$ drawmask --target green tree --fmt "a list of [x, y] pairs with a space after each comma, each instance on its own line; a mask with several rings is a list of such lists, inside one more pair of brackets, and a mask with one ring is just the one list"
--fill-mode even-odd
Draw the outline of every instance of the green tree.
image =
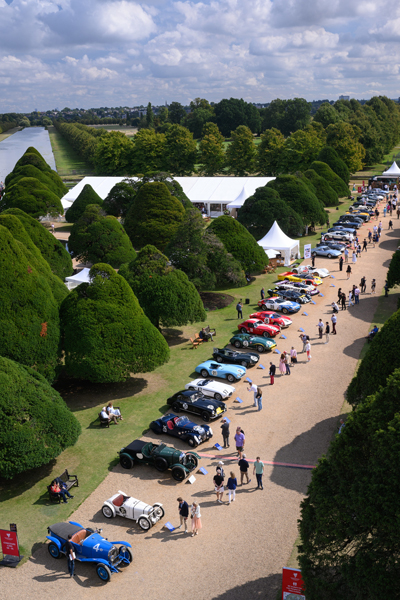
[[69, 410], [59, 393], [36, 371], [2, 356], [0, 360], [0, 417], [2, 425], [0, 432], [0, 476], [5, 479], [10, 479], [19, 474], [31, 469], [47, 464], [58, 456], [64, 449], [75, 444], [79, 436], [81, 429], [79, 422]]
[[69, 247], [72, 257], [84, 262], [94, 263], [99, 262], [106, 263], [117, 269], [124, 263], [130, 262], [136, 258], [136, 253], [132, 246], [131, 242], [123, 227], [114, 216], [103, 216], [101, 208], [97, 205], [88, 205], [83, 214], [74, 224], [68, 241]]
[[321, 123], [324, 128], [328, 127], [328, 125], [338, 123], [340, 120], [340, 115], [336, 110], [334, 106], [333, 106], [328, 102], [323, 102], [320, 106], [314, 116], [314, 121]]
[[165, 363], [169, 358], [169, 348], [161, 333], [154, 327], [145, 315], [136, 297], [125, 279], [114, 271], [109, 265], [98, 263], [90, 269], [90, 284], [84, 283], [75, 288], [63, 302], [60, 312], [64, 344], [66, 372], [71, 376], [99, 383], [125, 381], [131, 373], [148, 372]]
[[103, 205], [103, 201], [99, 195], [95, 191], [90, 184], [85, 184], [82, 190], [76, 199], [71, 206], [66, 212], [65, 217], [66, 221], [70, 223], [75, 223], [83, 214], [87, 206], [96, 204], [101, 207]]
[[393, 288], [400, 285], [400, 252], [398, 249], [392, 256], [391, 260], [387, 274], [387, 281], [389, 288]]
[[183, 122], [185, 127], [186, 127], [192, 132], [195, 139], [201, 138], [203, 129], [206, 123], [211, 122], [215, 119], [214, 112], [211, 107], [208, 109], [199, 107], [187, 115], [186, 116]]
[[231, 132], [232, 143], [228, 147], [226, 153], [226, 162], [229, 172], [235, 175], [242, 176], [255, 172], [255, 165], [256, 149], [254, 144], [253, 135], [250, 129], [243, 125], [241, 125]]
[[193, 139], [193, 134], [184, 127], [176, 124], [171, 126], [166, 132], [166, 170], [173, 174], [182, 176], [187, 175], [191, 175], [195, 168], [195, 164], [197, 160], [197, 150], [196, 143]]
[[317, 174], [324, 178], [335, 191], [338, 194], [339, 198], [346, 197], [349, 195], [349, 187], [344, 182], [342, 178], [333, 171], [329, 165], [323, 162], [319, 161], [315, 161], [310, 165], [310, 169], [314, 170]]
[[49, 188], [37, 179], [32, 177], [23, 177], [16, 183], [10, 186], [0, 200], [0, 212], [12, 208], [18, 208], [35, 218], [49, 215], [54, 217], [63, 214], [63, 208], [58, 196], [49, 190]]
[[13, 208], [3, 212], [2, 215], [13, 215], [17, 217], [26, 231], [32, 241], [41, 253], [43, 257], [49, 264], [52, 272], [63, 280], [67, 277], [73, 274], [73, 267], [71, 258], [69, 254], [65, 249], [62, 243], [40, 223], [29, 215], [17, 208]]
[[362, 168], [365, 155], [365, 149], [359, 141], [360, 130], [345, 122], [338, 122], [340, 123], [329, 125], [326, 130], [327, 134], [327, 144], [335, 149], [348, 168], [351, 173], [356, 172]]
[[139, 190], [127, 214], [124, 224], [125, 229], [134, 247], [138, 249], [151, 243], [156, 244], [159, 249], [163, 250], [170, 240], [175, 236], [177, 229], [182, 221], [185, 213], [183, 206], [179, 200], [171, 195], [165, 183], [161, 182], [150, 182], [142, 185]]
[[323, 205], [328, 207], [335, 206], [339, 204], [338, 194], [330, 185], [327, 180], [322, 177], [318, 175], [316, 171], [312, 169], [308, 169], [304, 174], [314, 186], [316, 196], [320, 200]]
[[148, 172], [159, 171], [163, 171], [166, 165], [166, 139], [165, 134], [157, 133], [152, 129], [142, 129], [135, 135], [130, 160], [130, 167], [133, 174], [144, 174]]
[[295, 99], [283, 100], [277, 99], [271, 102], [269, 106], [264, 110], [263, 121], [263, 129], [268, 129], [275, 128], [281, 131], [285, 137], [290, 135], [300, 129], [304, 129], [310, 124], [311, 118], [311, 104], [302, 98], [293, 98]]
[[147, 126], [150, 130], [151, 129], [154, 127], [154, 115], [150, 101], [147, 106], [146, 113], [146, 120]]
[[161, 123], [166, 123], [168, 120], [169, 116], [169, 112], [167, 107], [165, 106], [163, 106], [160, 110], [158, 114], [158, 117]]
[[27, 165], [16, 168], [6, 177], [6, 187], [10, 187], [25, 177], [34, 178], [38, 180], [52, 192], [60, 198], [61, 198], [68, 192], [68, 188], [63, 183], [58, 174], [53, 171], [44, 171], [39, 169], [33, 165], [27, 163]]
[[186, 274], [169, 266], [168, 258], [152, 245], [147, 245], [139, 252], [136, 260], [122, 266], [119, 272], [129, 283], [146, 315], [156, 327], [160, 329], [160, 324], [165, 327], [181, 326], [205, 320], [206, 315], [202, 301], [194, 285], [189, 280]]
[[298, 130], [286, 139], [280, 153], [279, 172], [286, 173], [306, 170], [313, 161], [317, 158], [318, 154], [322, 147], [322, 142], [316, 130], [309, 126], [302, 130]]
[[219, 173], [223, 170], [225, 160], [224, 147], [224, 138], [215, 123], [208, 122], [204, 125], [202, 133], [202, 138], [199, 144], [199, 160], [200, 166], [199, 171], [202, 175], [209, 176], [213, 176]]
[[31, 125], [30, 121], [29, 120], [25, 115], [24, 117], [20, 118], [18, 124], [20, 126], [24, 128], [26, 127], [30, 127]]
[[226, 249], [235, 259], [239, 261], [243, 269], [247, 272], [252, 273], [261, 271], [268, 263], [268, 258], [263, 248], [257, 244], [254, 238], [242, 224], [238, 221], [229, 216], [220, 216], [212, 221], [208, 229], [215, 233], [223, 243]]
[[293, 175], [280, 175], [275, 180], [268, 182], [267, 186], [277, 191], [282, 199], [302, 218], [305, 227], [313, 223], [325, 224], [326, 220], [326, 214], [320, 201], [303, 180], [302, 177], [298, 177]]
[[186, 112], [183, 106], [178, 102], [173, 102], [169, 105], [168, 110], [168, 117], [171, 123], [174, 124], [180, 124], [182, 119], [186, 116]]
[[261, 118], [258, 109], [250, 103], [248, 103], [241, 99], [229, 98], [231, 99], [224, 99], [215, 105], [214, 109], [216, 118], [216, 122], [221, 133], [226, 137], [230, 135], [232, 131], [236, 129], [240, 126], [246, 126], [254, 133], [259, 133], [261, 130]]
[[120, 217], [124, 218], [126, 215], [128, 210], [136, 195], [137, 191], [129, 182], [131, 180], [124, 180], [114, 185], [103, 202], [102, 209], [108, 214], [116, 217]]
[[257, 148], [257, 166], [260, 173], [267, 176], [273, 176], [278, 174], [281, 161], [281, 155], [284, 147], [285, 139], [283, 135], [278, 129], [273, 128], [265, 131], [261, 136], [261, 142]]
[[204, 233], [204, 239], [207, 250], [207, 265], [210, 270], [215, 276], [217, 286], [242, 287], [247, 284], [244, 271], [240, 262], [234, 258], [232, 254], [227, 251], [223, 243], [214, 232], [207, 228]]
[[297, 238], [303, 233], [303, 222], [301, 217], [290, 207], [288, 203], [281, 199], [278, 192], [271, 188], [265, 186], [257, 189], [252, 197], [247, 198], [244, 204], [239, 210], [237, 219], [242, 225], [246, 227], [256, 240], [261, 240], [270, 229], [275, 221], [277, 221], [282, 231], [289, 236]]
[[320, 152], [317, 159], [318, 161], [326, 163], [344, 182], [348, 186], [350, 178], [350, 174], [349, 170], [344, 162], [339, 156], [334, 148], [328, 146], [324, 146]]
[[123, 132], [115, 131], [102, 136], [97, 143], [94, 158], [96, 173], [100, 175], [122, 175], [126, 174], [130, 160], [130, 156], [132, 151], [132, 143]]

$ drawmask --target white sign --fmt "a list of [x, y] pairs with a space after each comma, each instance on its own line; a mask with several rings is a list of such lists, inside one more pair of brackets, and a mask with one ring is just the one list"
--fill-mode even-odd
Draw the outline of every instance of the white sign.
[[308, 244], [304, 245], [304, 259], [310, 259], [311, 257], [311, 244]]

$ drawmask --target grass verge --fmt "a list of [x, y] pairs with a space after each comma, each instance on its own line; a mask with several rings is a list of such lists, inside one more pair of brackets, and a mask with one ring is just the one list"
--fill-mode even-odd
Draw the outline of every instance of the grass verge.
[[83, 160], [79, 156], [62, 135], [53, 127], [48, 128], [50, 140], [56, 164], [58, 174], [63, 178], [75, 175], [94, 175], [94, 172], [90, 165]]

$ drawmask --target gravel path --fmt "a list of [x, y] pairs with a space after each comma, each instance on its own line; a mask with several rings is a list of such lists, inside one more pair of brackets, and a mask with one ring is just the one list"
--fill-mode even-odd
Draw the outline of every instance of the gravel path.
[[[274, 600], [281, 580], [281, 568], [286, 565], [296, 539], [299, 506], [311, 477], [311, 470], [266, 464], [263, 491], [256, 489], [254, 475], [250, 484], [239, 487], [235, 503], [216, 504], [212, 481], [218, 459], [224, 460], [226, 476], [231, 470], [240, 475], [233, 452], [217, 452], [210, 444], [201, 445], [198, 452], [209, 455], [201, 461], [209, 472], [206, 476], [196, 473], [196, 482], [177, 484], [168, 474], [160, 474], [147, 467], [138, 467], [128, 472], [117, 466], [70, 518], [86, 525], [103, 527], [107, 538], [132, 542], [134, 557], [133, 564], [113, 577], [109, 584], [103, 585], [97, 577], [93, 566], [76, 565], [76, 578], [69, 579], [65, 558], [58, 561], [50, 557], [45, 546], [39, 549], [27, 563], [17, 570], [5, 569], [1, 571], [0, 600], [11, 600], [17, 589], [19, 597], [39, 600], [65, 595], [100, 600], [119, 597], [152, 600], [228, 600], [256, 598]], [[379, 291], [383, 287], [387, 268], [399, 236], [399, 220], [392, 218], [396, 231], [387, 232], [389, 218], [385, 217], [380, 246], [363, 253], [354, 266], [349, 283], [344, 272], [339, 273], [337, 262], [317, 258], [316, 265], [329, 267], [335, 279], [327, 278], [322, 286], [323, 298], [318, 297], [315, 306], [308, 304], [294, 318], [294, 323], [285, 333], [287, 340], [278, 339], [278, 350], [289, 350], [293, 344], [300, 352], [299, 328], [303, 327], [312, 339], [312, 361], [306, 364], [305, 354], [299, 354], [299, 364], [293, 368], [291, 376], [277, 376], [273, 387], [269, 385], [268, 370], [254, 369], [248, 374], [263, 390], [263, 410], [259, 413], [254, 407], [245, 382], [236, 385], [236, 392], [244, 401], [242, 405], [228, 401], [231, 435], [239, 424], [246, 433], [246, 455], [252, 461], [259, 454], [264, 461], [314, 466], [337, 429], [345, 391], [354, 371], [378, 302]], [[162, 502], [166, 511], [166, 520], [178, 525], [176, 498], [181, 495], [189, 502], [193, 499], [200, 501], [203, 527], [198, 536], [193, 538], [180, 531], [168, 532], [160, 523], [147, 533], [142, 532], [136, 524], [122, 519], [106, 520], [100, 511], [103, 501], [120, 489], [148, 503]], [[354, 283], [358, 283], [364, 274], [367, 279], [367, 293], [362, 295], [359, 305], [338, 313], [337, 336], [331, 335], [328, 345], [317, 339], [317, 319], [330, 320], [330, 303], [336, 299], [339, 286], [347, 293]], [[263, 356], [262, 363], [266, 368], [271, 360], [278, 364], [278, 354]], [[370, 282], [376, 277], [378, 295], [370, 295]], [[221, 440], [219, 423], [215, 423], [213, 442]], [[361, 241], [375, 222], [360, 228]], [[145, 439], [156, 439], [150, 435]]]

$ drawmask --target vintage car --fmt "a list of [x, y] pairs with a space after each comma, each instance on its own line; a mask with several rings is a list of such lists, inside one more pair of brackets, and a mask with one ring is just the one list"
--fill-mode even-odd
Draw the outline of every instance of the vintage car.
[[199, 391], [205, 396], [217, 399], [218, 400], [225, 400], [232, 396], [233, 392], [235, 391], [235, 387], [219, 382], [209, 379], [198, 379], [192, 380], [192, 381], [185, 385], [185, 390]]
[[[119, 572], [122, 566], [129, 565], [133, 559], [130, 543], [119, 541], [110, 542], [101, 535], [102, 529], [98, 529], [94, 530], [83, 526], [76, 522], [71, 521], [69, 522], [60, 522], [48, 527], [48, 532], [47, 539], [51, 541], [48, 547], [48, 551], [53, 558], [60, 558], [61, 554], [66, 555], [66, 550], [65, 545], [69, 535], [73, 536], [70, 541], [74, 549], [77, 561], [95, 564], [98, 577], [104, 582], [108, 582], [111, 578], [111, 574]], [[121, 544], [118, 549], [115, 544]]]
[[275, 297], [273, 298], [268, 298], [263, 300], [262, 308], [265, 310], [281, 311], [285, 314], [291, 313], [295, 313], [299, 311], [301, 307], [299, 303], [285, 300], [281, 298]]
[[239, 364], [247, 368], [255, 365], [259, 362], [260, 358], [259, 354], [255, 353], [242, 353], [236, 352], [226, 347], [224, 348], [213, 348], [213, 357], [216, 361], [220, 363], [225, 362], [232, 364]]
[[182, 390], [167, 399], [167, 403], [171, 406], [175, 412], [189, 412], [201, 416], [203, 421], [207, 422], [220, 416], [226, 411], [226, 404], [221, 400], [204, 396], [202, 393], [195, 390]]
[[278, 289], [274, 290], [268, 290], [270, 297], [277, 297], [282, 298], [285, 300], [292, 301], [298, 303], [303, 304], [307, 303], [311, 301], [311, 296], [301, 290], [283, 290]]
[[327, 246], [318, 246], [311, 250], [312, 257], [313, 256], [321, 256], [329, 258], [329, 259], [334, 258], [338, 258], [342, 254], [339, 250], [335, 250]]
[[253, 319], [257, 319], [263, 321], [264, 323], [277, 325], [281, 328], [285, 328], [289, 327], [292, 323], [292, 321], [289, 317], [285, 317], [276, 313], [272, 311], [260, 311], [250, 315], [249, 318]]
[[[196, 447], [201, 443], [208, 440], [213, 436], [213, 432], [210, 426], [206, 425], [198, 425], [187, 418], [189, 417], [183, 416], [179, 417], [172, 413], [168, 413], [159, 419], [150, 423], [150, 429], [157, 434], [162, 434], [162, 433], [176, 437], [188, 443], [192, 447]], [[199, 392], [192, 392], [193, 395]], [[184, 391], [180, 393], [184, 395]]]
[[294, 289], [297, 290], [301, 290], [311, 296], [320, 294], [319, 293], [319, 291], [316, 286], [310, 285], [304, 282], [293, 282]]
[[295, 284], [300, 282], [297, 282], [291, 281], [285, 280], [281, 281], [278, 281], [275, 285], [275, 289], [278, 290], [296, 290]]
[[210, 376], [214, 377], [225, 378], [230, 382], [235, 382], [233, 381], [240, 380], [246, 373], [246, 369], [245, 367], [227, 364], [223, 365], [211, 360], [208, 360], [198, 365], [194, 370], [202, 375], [201, 376], [206, 378]]
[[118, 516], [130, 519], [135, 520], [141, 528], [146, 531], [150, 529], [153, 525], [163, 518], [165, 513], [162, 504], [158, 503], [153, 505], [149, 505], [128, 495], [121, 491], [120, 491], [104, 502], [102, 509], [103, 515], [107, 518], [112, 518]]
[[249, 334], [238, 333], [230, 339], [230, 343], [237, 348], [255, 348], [259, 352], [270, 351], [274, 349], [277, 345], [275, 341], [271, 339], [259, 336], [256, 336]]
[[255, 335], [261, 335], [265, 337], [274, 337], [280, 333], [280, 327], [276, 325], [271, 325], [263, 323], [263, 321], [256, 319], [252, 319], [250, 318], [238, 325], [238, 328], [241, 333], [249, 333]]
[[333, 232], [322, 232], [321, 235], [321, 241], [328, 241], [332, 240], [341, 241], [351, 241], [353, 240], [353, 236], [352, 234], [341, 231], [337, 231]]
[[200, 456], [193, 452], [189, 452], [185, 453], [172, 447], [167, 446], [163, 444], [158, 445], [137, 439], [127, 446], [121, 449], [119, 453], [121, 467], [129, 470], [138, 464], [147, 464], [155, 467], [158, 471], [163, 472], [170, 468], [173, 479], [177, 481], [183, 481], [191, 472], [197, 468]]
[[314, 267], [311, 265], [304, 265], [303, 267], [305, 271], [304, 274], [306, 274], [311, 277], [318, 277], [322, 279], [331, 275], [328, 269], [320, 267]]
[[307, 272], [301, 273], [284, 272], [285, 273], [278, 275], [278, 279], [283, 280], [285, 279], [289, 281], [305, 282], [307, 285], [311, 285], [315, 286], [323, 284], [321, 278], [313, 276], [312, 278]]

